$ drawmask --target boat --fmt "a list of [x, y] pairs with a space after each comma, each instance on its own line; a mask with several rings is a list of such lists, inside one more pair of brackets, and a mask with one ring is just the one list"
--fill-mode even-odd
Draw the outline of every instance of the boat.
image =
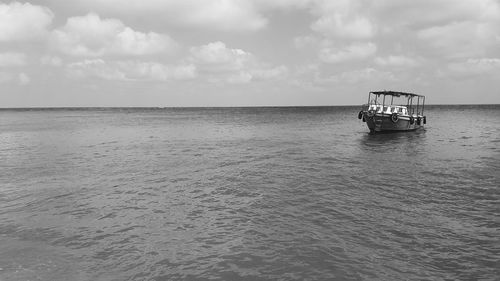
[[371, 133], [395, 132], [408, 131], [414, 131], [422, 128], [426, 122], [426, 116], [424, 115], [425, 101], [425, 96], [412, 93], [393, 91], [373, 91], [368, 93], [368, 103], [363, 105], [361, 111], [357, 114], [359, 119], [366, 123]]

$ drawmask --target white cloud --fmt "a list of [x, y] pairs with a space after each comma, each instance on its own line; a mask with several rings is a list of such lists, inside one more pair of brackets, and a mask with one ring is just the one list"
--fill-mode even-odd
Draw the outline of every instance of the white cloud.
[[377, 49], [376, 44], [369, 42], [367, 43], [354, 43], [345, 47], [339, 48], [326, 47], [321, 50], [319, 56], [322, 61], [328, 63], [337, 63], [355, 60], [359, 60], [367, 58], [372, 56], [376, 53]]
[[401, 42], [402, 47], [417, 53], [422, 57], [432, 57], [439, 60], [458, 59], [465, 59], [471, 57], [480, 57], [489, 55], [499, 48], [494, 39], [500, 34], [500, 2], [496, 0], [479, 0], [475, 1], [461, 0], [425, 0], [417, 1], [381, 0], [370, 2], [371, 19], [375, 22], [382, 34], [380, 38], [389, 41]]
[[44, 55], [46, 56], [41, 57], [40, 62], [42, 65], [57, 66], [61, 66], [63, 65], [63, 61], [60, 57], [56, 56]]
[[126, 75], [119, 69], [107, 64], [104, 60], [100, 59], [88, 59], [83, 61], [72, 63], [67, 66], [67, 69], [70, 76], [76, 78], [83, 78], [90, 77], [99, 78], [107, 80], [127, 80]]
[[186, 64], [182, 65], [177, 65], [169, 72], [172, 73], [173, 78], [177, 80], [184, 80], [193, 79], [197, 77], [197, 69], [195, 65], [191, 64]]
[[219, 0], [191, 1], [182, 1], [184, 2], [188, 2], [185, 7], [190, 7], [183, 11], [185, 14], [177, 20], [199, 26], [207, 25], [220, 30], [255, 30], [263, 28], [267, 25], [268, 20], [257, 12], [251, 2], [247, 1]]
[[[229, 75], [229, 76], [226, 81], [227, 82], [233, 84], [239, 84], [248, 83], [252, 80], [253, 76], [250, 73], [246, 72], [243, 71], [238, 73]], [[220, 82], [216, 80], [215, 80], [212, 82]]]
[[318, 1], [311, 2], [311, 12], [319, 18], [311, 24], [311, 29], [328, 37], [340, 39], [352, 39], [356, 40], [365, 39], [369, 39], [375, 36], [376, 32], [376, 27], [374, 22], [368, 17], [368, 13], [363, 7], [370, 4], [357, 0], [348, 0], [326, 1], [316, 0]]
[[305, 35], [307, 36], [299, 36], [294, 38], [293, 43], [294, 41], [294, 45], [297, 49], [301, 49], [310, 46], [314, 46], [319, 44], [319, 40], [317, 37], [309, 35]]
[[[248, 83], [252, 81], [262, 80], [266, 80], [281, 79], [287, 76], [289, 71], [287, 67], [283, 66], [280, 66], [272, 68], [264, 68], [266, 67], [243, 70], [238, 72], [229, 74], [225, 80], [225, 82], [235, 84], [239, 84]], [[211, 76], [212, 82], [222, 82], [216, 78], [212, 77]]]
[[461, 62], [455, 62], [448, 65], [447, 70], [448, 73], [455, 77], [470, 77], [485, 76], [490, 75], [496, 78], [498, 78], [500, 74], [500, 58], [471, 58]]
[[146, 33], [135, 31], [123, 24], [120, 20], [114, 19], [102, 19], [96, 14], [90, 13], [85, 16], [68, 18], [65, 26], [52, 32], [51, 41], [53, 47], [68, 55], [94, 57], [106, 55], [145, 55], [171, 51], [176, 47], [176, 44], [169, 36], [152, 32]]
[[28, 3], [13, 2], [9, 4], [0, 3], [0, 41], [14, 41], [38, 39], [46, 35], [48, 26], [51, 24], [53, 17], [53, 13], [48, 8], [40, 6], [32, 5]]
[[414, 67], [418, 65], [419, 65], [418, 61], [415, 59], [409, 57], [403, 56], [389, 55], [391, 56], [383, 57], [376, 57], [374, 60], [375, 63], [380, 66], [397, 67]]
[[450, 58], [464, 58], [484, 55], [488, 49], [494, 48], [498, 48], [497, 44], [491, 39], [495, 37], [496, 34], [500, 33], [500, 26], [496, 26], [486, 23], [467, 21], [463, 22], [455, 22], [441, 26], [435, 26], [422, 30], [417, 33], [417, 37], [424, 42], [425, 45], [433, 48], [433, 51], [440, 55]]
[[17, 73], [5, 72], [1, 72], [0, 70], [0, 84], [5, 83], [15, 83], [22, 86], [25, 85], [30, 84], [31, 80], [29, 76], [23, 72], [16, 74]]
[[470, 21], [483, 21], [498, 20], [500, 13], [500, 3], [495, 0], [477, 0], [473, 1], [465, 0], [424, 0], [416, 1], [382, 0], [372, 2], [372, 11], [378, 17], [379, 21], [383, 22], [388, 25], [393, 25], [396, 27], [409, 26], [419, 29], [423, 29], [435, 26], [440, 26], [449, 24], [453, 22]]
[[265, 80], [270, 79], [280, 79], [285, 77], [288, 75], [289, 71], [287, 67], [283, 65], [272, 68], [261, 68], [255, 69], [251, 71], [252, 77], [256, 79], [261, 79]]
[[328, 36], [351, 39], [368, 39], [373, 37], [375, 33], [375, 28], [371, 22], [366, 17], [359, 16], [352, 18], [345, 14], [337, 13], [333, 15], [323, 16], [316, 21], [311, 25], [311, 30], [324, 34], [322, 35]]
[[241, 49], [236, 49], [228, 48], [223, 42], [217, 41], [200, 46], [190, 48], [190, 56], [189, 61], [197, 65], [197, 68], [206, 76], [208, 81], [216, 83], [246, 83], [257, 80], [279, 79], [287, 75], [288, 69], [284, 66], [273, 67], [260, 61], [252, 54]]
[[19, 73], [18, 78], [18, 83], [21, 85], [26, 85], [30, 83], [31, 81], [30, 77], [27, 74], [23, 73]]
[[22, 53], [19, 53], [9, 52], [7, 53], [0, 53], [0, 67], [1, 67], [22, 66], [26, 64], [26, 55]]
[[157, 81], [180, 80], [192, 79], [197, 76], [196, 67], [191, 64], [167, 65], [155, 62], [121, 61], [114, 61], [108, 62], [102, 59], [89, 59], [69, 64], [67, 69], [70, 76], [76, 78], [97, 78], [107, 80], [132, 81]]
[[[121, 90], [133, 89], [136, 82], [168, 82], [155, 84], [154, 90], [179, 89], [187, 85], [189, 90], [200, 89], [229, 91], [232, 87], [218, 87], [231, 83], [254, 83], [241, 88], [241, 93], [261, 90], [264, 84], [284, 93], [295, 83], [326, 91], [332, 81], [345, 88], [358, 88], [356, 82], [371, 88], [388, 84], [422, 88], [425, 82], [430, 90], [443, 89], [450, 80], [471, 77], [481, 82], [477, 87], [492, 88], [500, 76], [500, 2], [496, 0], [421, 0], [412, 2], [397, 0], [185, 0], [80, 0], [64, 1], [58, 0], [26, 1], [39, 4], [8, 3], [15, 0], [10, 0], [0, 6], [0, 80], [15, 85], [37, 80], [36, 76], [42, 75], [50, 90], [57, 92], [63, 74], [93, 82], [96, 88], [109, 86], [104, 80], [127, 81]], [[79, 87], [81, 83], [70, 79], [63, 84]], [[178, 44], [167, 35], [174, 35], [183, 44]], [[192, 79], [187, 83], [175, 83], [184, 79]], [[290, 95], [300, 96], [298, 89]], [[283, 94], [284, 102], [288, 103], [287, 94]], [[34, 42], [24, 42], [33, 38], [39, 38]]]
[[237, 31], [258, 30], [263, 28], [267, 25], [268, 21], [257, 9], [258, 8], [254, 1], [246, 0], [205, 0], [201, 1], [197, 0], [151, 0], [147, 1], [141, 0], [130, 0], [126, 1], [118, 0], [77, 0], [78, 4], [89, 9], [106, 12], [106, 14], [116, 14], [122, 16], [139, 13], [144, 17], [144, 21], [153, 20], [157, 22], [201, 28], [228, 31]]
[[[134, 60], [107, 60], [99, 58], [84, 60], [67, 65], [66, 69], [70, 77], [79, 78], [97, 78], [107, 80], [132, 81], [162, 81], [196, 79], [200, 77], [202, 81], [217, 83], [246, 83], [258, 80], [280, 79], [288, 75], [288, 69], [284, 66], [273, 66], [258, 61], [252, 54], [239, 49], [227, 48], [223, 42], [215, 42], [204, 45], [190, 48], [190, 57], [181, 60], [180, 64], [168, 65], [156, 62], [145, 62]], [[43, 62], [52, 64], [52, 58], [48, 57]]]
[[244, 65], [248, 63], [254, 59], [253, 55], [240, 49], [233, 49], [227, 48], [223, 42], [217, 41], [201, 46], [197, 47], [193, 47], [189, 50], [194, 61], [199, 64], [204, 64], [219, 65], [220, 70], [235, 70], [240, 69], [244, 67]]
[[329, 81], [340, 83], [344, 83], [355, 84], [360, 82], [369, 81], [373, 82], [382, 81], [392, 81], [396, 80], [396, 79], [393, 73], [386, 71], [382, 71], [372, 68], [364, 68], [364, 69], [349, 71], [344, 72], [338, 75], [335, 75], [329, 78]]
[[271, 1], [267, 0], [249, 0], [253, 3], [258, 7], [258, 10], [266, 10], [278, 9], [282, 10], [299, 9], [305, 9], [311, 6], [311, 4], [316, 1], [314, 0], [275, 0]]

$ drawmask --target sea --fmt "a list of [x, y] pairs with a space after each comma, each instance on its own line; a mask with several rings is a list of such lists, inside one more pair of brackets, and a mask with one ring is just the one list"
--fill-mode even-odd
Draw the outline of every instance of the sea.
[[0, 280], [51, 280], [338, 280], [500, 280], [500, 105], [430, 105], [425, 108], [427, 123], [424, 129], [413, 132], [370, 135], [367, 125], [357, 118], [359, 106], [310, 107], [184, 108], [100, 108], [0, 109]]

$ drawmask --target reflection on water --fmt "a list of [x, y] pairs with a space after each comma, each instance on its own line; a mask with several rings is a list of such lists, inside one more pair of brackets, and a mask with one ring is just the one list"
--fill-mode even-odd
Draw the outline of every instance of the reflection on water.
[[[0, 183], [0, 240], [0, 280], [273, 280], [418, 280], [427, 279], [494, 280], [500, 273], [496, 265], [500, 257], [498, 242], [500, 191], [500, 150], [500, 112], [497, 108], [429, 107], [427, 129], [413, 132], [370, 135], [365, 125], [356, 118], [358, 107], [325, 107], [318, 108], [138, 109], [0, 111]], [[448, 122], [453, 116], [460, 128]]]
[[369, 149], [376, 147], [381, 147], [390, 148], [392, 144], [397, 146], [410, 145], [422, 145], [425, 140], [426, 132], [426, 128], [414, 131], [406, 132], [375, 133], [369, 133], [363, 134], [363, 136], [360, 140], [360, 146], [365, 147]]

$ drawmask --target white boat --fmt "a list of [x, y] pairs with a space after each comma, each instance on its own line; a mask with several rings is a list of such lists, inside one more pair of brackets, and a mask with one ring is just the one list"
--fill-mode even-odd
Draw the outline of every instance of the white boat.
[[368, 94], [368, 103], [363, 105], [361, 110], [358, 114], [358, 118], [365, 122], [372, 133], [381, 132], [411, 131], [423, 128], [423, 125], [426, 124], [426, 117], [424, 114], [425, 100], [425, 96], [410, 93], [391, 91], [375, 91]]

